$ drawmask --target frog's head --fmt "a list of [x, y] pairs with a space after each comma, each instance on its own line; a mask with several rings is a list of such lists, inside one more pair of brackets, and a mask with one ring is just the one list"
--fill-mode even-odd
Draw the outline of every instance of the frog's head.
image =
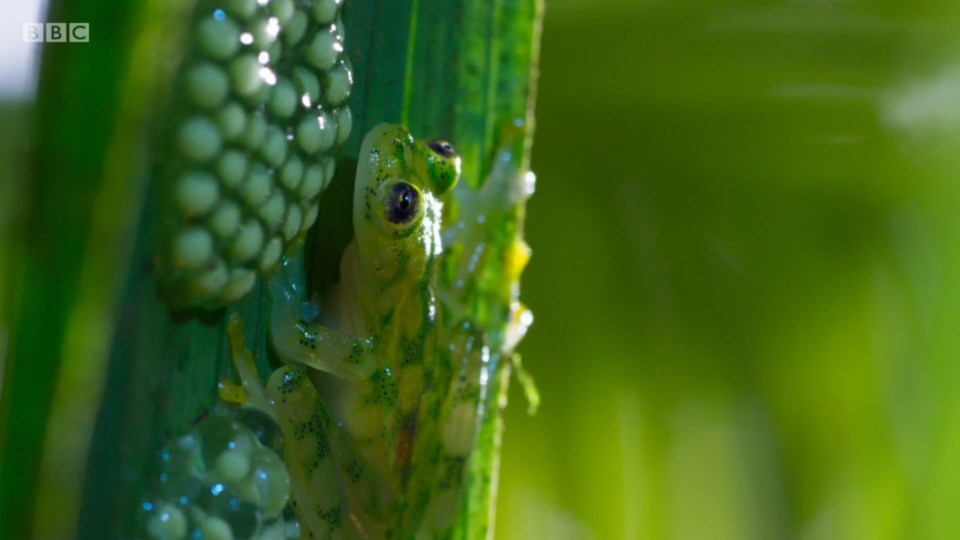
[[375, 294], [387, 304], [399, 302], [424, 281], [435, 258], [441, 252], [440, 233], [441, 208], [440, 197], [456, 184], [460, 171], [460, 158], [448, 143], [440, 141], [415, 141], [406, 128], [400, 125], [380, 124], [366, 136], [361, 146], [354, 195], [353, 217], [358, 267], [352, 269], [363, 281], [362, 287]]

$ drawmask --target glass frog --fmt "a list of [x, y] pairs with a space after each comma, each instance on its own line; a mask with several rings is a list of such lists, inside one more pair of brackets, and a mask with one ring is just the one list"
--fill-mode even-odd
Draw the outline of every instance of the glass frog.
[[323, 296], [319, 310], [303, 294], [300, 260], [285, 260], [284, 270], [270, 283], [273, 300], [271, 331], [275, 352], [287, 364], [274, 372], [265, 387], [260, 383], [237, 318], [231, 321], [230, 334], [243, 387], [225, 386], [222, 393], [230, 401], [243, 401], [267, 411], [277, 419], [286, 439], [285, 457], [304, 538], [428, 538], [452, 536], [464, 495], [464, 479], [475, 440], [486, 349], [482, 332], [471, 322], [444, 323], [444, 309], [438, 302], [438, 263], [442, 251], [440, 198], [458, 182], [461, 161], [448, 143], [415, 141], [404, 126], [382, 124], [373, 129], [362, 142], [354, 191], [353, 210], [354, 238], [341, 259], [341, 281]]

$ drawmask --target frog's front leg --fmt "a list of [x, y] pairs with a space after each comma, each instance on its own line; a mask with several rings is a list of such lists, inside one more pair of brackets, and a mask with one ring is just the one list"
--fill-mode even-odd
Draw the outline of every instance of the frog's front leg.
[[285, 362], [298, 363], [352, 381], [366, 380], [378, 368], [371, 339], [359, 339], [343, 332], [308, 320], [303, 316], [302, 309], [304, 299], [292, 269], [303, 263], [301, 259], [284, 261], [284, 271], [271, 281], [270, 289], [273, 302], [271, 320], [272, 341], [278, 354]]

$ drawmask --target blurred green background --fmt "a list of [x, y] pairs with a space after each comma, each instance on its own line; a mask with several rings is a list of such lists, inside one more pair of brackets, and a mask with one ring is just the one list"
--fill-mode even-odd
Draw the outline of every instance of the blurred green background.
[[526, 417], [519, 389], [513, 388], [504, 444], [498, 522], [499, 538], [856, 539], [960, 537], [960, 267], [960, 62], [956, 2], [595, 1], [552, 0], [546, 10], [533, 162], [540, 188], [529, 204], [527, 235], [535, 254], [523, 281], [523, 296], [537, 319], [520, 351], [544, 398], [538, 416]]

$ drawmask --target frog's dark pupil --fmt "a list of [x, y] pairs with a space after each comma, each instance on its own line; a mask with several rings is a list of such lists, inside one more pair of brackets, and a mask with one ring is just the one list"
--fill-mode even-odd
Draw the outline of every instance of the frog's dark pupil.
[[441, 140], [435, 140], [428, 144], [429, 148], [438, 154], [444, 157], [449, 158], [456, 156], [456, 152], [454, 148], [448, 142]]
[[395, 224], [405, 224], [410, 222], [417, 213], [419, 202], [419, 194], [415, 188], [407, 183], [400, 182], [393, 185], [390, 189], [390, 193], [387, 199], [386, 217]]

